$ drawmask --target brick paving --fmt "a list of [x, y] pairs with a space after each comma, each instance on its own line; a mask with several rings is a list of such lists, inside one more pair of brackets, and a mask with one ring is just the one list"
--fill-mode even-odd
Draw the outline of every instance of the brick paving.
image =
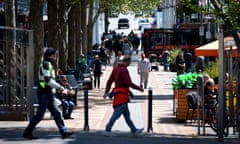
[[[175, 77], [175, 73], [166, 71], [163, 71], [163, 67], [161, 65], [159, 71], [154, 71], [150, 72], [149, 81], [149, 87], [152, 87], [153, 91], [152, 116], [152, 122], [153, 129], [152, 134], [155, 135], [178, 136], [197, 137], [197, 127], [190, 124], [187, 125], [183, 123], [177, 123], [175, 119], [175, 115], [173, 113], [173, 102], [172, 98], [173, 92], [171, 86], [171, 80]], [[100, 89], [89, 90], [89, 125], [90, 131], [103, 131], [107, 122], [112, 113], [111, 99], [103, 99], [102, 96], [105, 89], [105, 85], [108, 78], [112, 70], [112, 66], [107, 66], [102, 75]], [[143, 127], [147, 132], [148, 124], [148, 88], [143, 93], [133, 90], [135, 97], [129, 105], [133, 120], [137, 127]], [[67, 128], [71, 130], [78, 131], [83, 131], [84, 125], [84, 112], [83, 93], [81, 90], [78, 94], [78, 105], [74, 110], [72, 116], [75, 120], [64, 120]], [[48, 130], [57, 130], [54, 120], [49, 120], [49, 115], [50, 114], [46, 113], [45, 118], [37, 125], [37, 129]], [[27, 125], [29, 121], [0, 121], [0, 128], [7, 128], [11, 127], [24, 129]], [[129, 68], [130, 73], [133, 81], [137, 84], [139, 83], [139, 76], [137, 75], [136, 64], [137, 63], [133, 63]], [[129, 131], [126, 127], [125, 121], [121, 120], [122, 118], [115, 123], [113, 130], [116, 131], [120, 131], [124, 130]], [[210, 134], [214, 134], [211, 131]]]
[[[150, 72], [149, 83], [149, 87], [152, 87], [153, 91], [153, 103], [152, 107], [153, 109], [152, 114], [153, 134], [174, 135], [196, 136], [197, 132], [196, 127], [186, 126], [182, 123], [176, 123], [174, 114], [173, 113], [172, 93], [171, 84], [171, 79], [175, 77], [175, 73], [163, 71], [162, 66], [159, 71], [154, 71]], [[107, 79], [113, 67], [107, 66], [101, 79], [101, 84], [100, 89], [94, 89], [89, 91], [89, 122], [90, 130], [104, 130], [105, 125], [112, 113], [111, 100], [107, 99], [104, 100], [102, 97]], [[143, 127], [147, 130], [148, 122], [148, 88], [143, 93], [133, 90], [133, 92], [136, 97], [137, 98], [132, 100], [133, 104], [130, 103], [130, 107], [130, 111], [132, 111], [131, 106], [134, 107], [134, 103], [141, 101], [140, 107], [141, 109], [141, 116], [140, 118], [143, 123]], [[68, 128], [75, 128], [82, 129], [84, 124], [84, 110], [81, 108], [74, 110], [73, 116], [77, 119], [65, 121]], [[133, 66], [130, 66], [129, 69], [133, 81], [138, 84], [139, 82], [139, 77], [136, 73], [136, 67], [133, 63]], [[124, 121], [119, 120], [115, 124], [113, 130], [118, 130], [116, 129], [120, 127], [124, 127]], [[139, 124], [133, 120], [135, 119], [139, 119], [138, 114], [131, 112], [133, 121], [134, 121], [137, 126]], [[78, 102], [79, 107], [83, 107], [83, 99], [81, 93]]]

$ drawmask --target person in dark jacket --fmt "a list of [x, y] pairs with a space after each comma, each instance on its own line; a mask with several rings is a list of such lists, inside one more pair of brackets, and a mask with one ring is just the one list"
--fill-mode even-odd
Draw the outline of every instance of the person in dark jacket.
[[93, 67], [94, 81], [94, 88], [98, 87], [99, 89], [100, 87], [100, 79], [102, 72], [102, 65], [98, 55], [97, 56], [96, 54], [95, 59], [93, 63]]
[[106, 98], [109, 94], [110, 89], [113, 82], [115, 83], [115, 87], [112, 91], [114, 94], [113, 101], [113, 105], [114, 111], [109, 121], [106, 126], [105, 130], [104, 135], [109, 136], [115, 136], [113, 135], [115, 134], [111, 133], [111, 129], [115, 121], [122, 115], [124, 116], [125, 120], [130, 128], [133, 135], [138, 135], [144, 130], [142, 129], [137, 129], [134, 124], [130, 118], [130, 113], [128, 107], [128, 102], [130, 101], [129, 96], [130, 92], [129, 89], [130, 87], [134, 89], [138, 90], [142, 92], [144, 91], [143, 89], [132, 82], [127, 68], [131, 62], [131, 58], [128, 54], [123, 57], [123, 62], [119, 64], [116, 68], [114, 68], [108, 80], [106, 85], [106, 89], [103, 97]]
[[183, 74], [185, 70], [185, 62], [184, 57], [182, 52], [179, 52], [177, 57], [176, 58], [176, 65], [177, 75]]
[[136, 53], [137, 55], [138, 53], [138, 48], [140, 44], [140, 39], [137, 35], [136, 33], [135, 35], [132, 42], [133, 48], [134, 51], [135, 49]]
[[185, 67], [185, 71], [186, 73], [191, 72], [192, 72], [192, 68], [191, 70], [192, 66], [192, 64], [193, 58], [192, 53], [188, 50], [186, 50], [184, 54], [184, 58], [186, 66]]
[[64, 89], [60, 84], [56, 82], [55, 77], [55, 71], [53, 65], [53, 64], [56, 60], [56, 50], [52, 48], [48, 48], [45, 52], [44, 55], [44, 59], [42, 63], [40, 64], [39, 73], [39, 78], [38, 89], [37, 94], [38, 92], [38, 98], [39, 106], [37, 112], [37, 113], [30, 121], [30, 122], [24, 132], [23, 137], [29, 139], [35, 139], [38, 137], [33, 136], [33, 131], [35, 127], [42, 119], [47, 108], [48, 108], [51, 114], [54, 118], [56, 125], [57, 125], [62, 138], [66, 138], [72, 135], [74, 133], [72, 132], [68, 132], [66, 126], [65, 128], [64, 122], [61, 117], [61, 113], [58, 108], [56, 104], [55, 99], [56, 90], [63, 91]]

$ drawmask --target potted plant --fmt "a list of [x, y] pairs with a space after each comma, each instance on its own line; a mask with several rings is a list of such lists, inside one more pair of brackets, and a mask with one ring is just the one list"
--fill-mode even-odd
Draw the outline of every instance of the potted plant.
[[178, 122], [185, 121], [186, 119], [188, 106], [186, 98], [186, 94], [190, 92], [196, 92], [197, 90], [196, 85], [197, 87], [197, 79], [202, 76], [202, 74], [189, 72], [189, 73], [182, 74], [177, 76], [177, 77], [172, 80], [172, 87], [174, 91], [174, 97], [173, 101], [174, 107], [174, 112], [176, 112], [176, 117]]

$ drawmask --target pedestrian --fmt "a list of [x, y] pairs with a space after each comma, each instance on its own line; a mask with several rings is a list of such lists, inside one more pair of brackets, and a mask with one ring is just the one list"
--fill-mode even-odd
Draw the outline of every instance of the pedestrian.
[[115, 59], [113, 64], [113, 68], [117, 67], [118, 64], [122, 62], [123, 55], [122, 51], [118, 51], [117, 54], [116, 58]]
[[33, 131], [36, 126], [43, 118], [45, 112], [47, 108], [48, 108], [51, 114], [54, 118], [56, 124], [59, 129], [62, 139], [67, 138], [73, 134], [73, 132], [68, 132], [63, 120], [61, 117], [61, 113], [58, 108], [55, 102], [55, 97], [56, 89], [60, 90], [58, 91], [63, 91], [64, 89], [60, 84], [56, 82], [55, 77], [55, 71], [53, 65], [53, 64], [56, 60], [56, 56], [57, 56], [56, 50], [52, 48], [48, 48], [45, 52], [43, 61], [40, 65], [39, 70], [39, 75], [38, 92], [37, 90], [39, 106], [36, 114], [30, 121], [28, 125], [23, 134], [23, 137], [29, 139], [37, 139], [37, 137], [33, 136]]
[[189, 49], [187, 50], [186, 50], [184, 54], [184, 58], [186, 65], [185, 71], [186, 73], [191, 72], [192, 72], [192, 64], [193, 58], [192, 54]]
[[144, 91], [143, 89], [132, 82], [127, 68], [130, 64], [131, 62], [131, 58], [128, 54], [123, 57], [123, 62], [119, 64], [116, 68], [114, 68], [107, 82], [105, 92], [103, 96], [105, 99], [109, 94], [109, 93], [111, 86], [114, 81], [115, 85], [115, 88], [113, 88], [112, 93], [114, 93], [113, 100], [113, 104], [114, 111], [109, 121], [106, 126], [104, 134], [106, 136], [115, 136], [111, 131], [112, 127], [117, 119], [122, 115], [123, 115], [126, 122], [131, 130], [132, 134], [135, 135], [139, 135], [145, 129], [137, 129], [132, 121], [130, 117], [130, 113], [129, 111], [128, 104], [130, 100], [129, 96], [130, 94], [129, 88], [131, 87], [132, 88], [138, 90], [142, 92]]
[[137, 67], [138, 73], [140, 76], [140, 87], [143, 88], [143, 84], [145, 89], [146, 89], [148, 84], [148, 80], [150, 68], [150, 63], [148, 57], [147, 59], [144, 53], [142, 54], [141, 55], [141, 59], [138, 63]]
[[73, 89], [69, 83], [68, 82], [67, 76], [66, 75], [62, 75], [61, 78], [61, 83], [60, 81], [61, 87], [62, 85], [64, 89], [63, 91], [59, 91], [57, 94], [57, 97], [60, 101], [61, 99], [62, 107], [62, 114], [63, 118], [67, 120], [68, 119], [75, 119], [71, 117], [72, 112], [75, 106], [74, 102], [73, 101], [73, 97], [75, 93]]
[[140, 43], [140, 39], [136, 33], [133, 39], [132, 46], [133, 44], [133, 50], [137, 51], [136, 52], [136, 54], [138, 54], [138, 50]]
[[93, 67], [94, 81], [94, 88], [98, 87], [99, 89], [100, 87], [100, 79], [102, 72], [102, 65], [98, 55], [97, 56], [96, 54], [95, 59], [93, 63]]
[[118, 38], [116, 38], [113, 43], [113, 48], [115, 55], [116, 58], [118, 54], [118, 51], [122, 51], [122, 44]]
[[124, 39], [123, 37], [122, 50], [124, 55], [131, 55], [131, 47], [129, 41], [127, 37], [125, 37]]
[[165, 50], [163, 54], [163, 59], [164, 71], [167, 71], [169, 63], [168, 62], [169, 57], [170, 55], [168, 50]]
[[204, 61], [204, 56], [198, 56], [196, 62], [196, 67], [195, 65], [196, 72], [200, 73], [204, 72], [205, 68], [205, 61], [204, 63], [205, 59]]
[[76, 63], [77, 67], [76, 65], [77, 69], [77, 77], [76, 75], [77, 80], [83, 80], [83, 74], [87, 66], [87, 62], [84, 56], [84, 54], [81, 54], [79, 59]]
[[203, 83], [205, 87], [207, 81], [212, 78], [207, 74], [205, 74], [207, 73], [203, 74]]
[[176, 65], [177, 75], [183, 74], [185, 69], [185, 61], [183, 55], [183, 53], [181, 52], [179, 52], [177, 57], [176, 58]]
[[209, 78], [206, 82], [206, 85], [204, 87], [204, 103], [206, 107], [207, 109], [209, 105], [213, 104], [217, 104], [218, 102], [218, 91], [215, 86], [214, 80], [210, 78], [210, 80]]
[[128, 35], [128, 38], [131, 43], [133, 43], [133, 40], [135, 36], [135, 34], [132, 29], [131, 31]]

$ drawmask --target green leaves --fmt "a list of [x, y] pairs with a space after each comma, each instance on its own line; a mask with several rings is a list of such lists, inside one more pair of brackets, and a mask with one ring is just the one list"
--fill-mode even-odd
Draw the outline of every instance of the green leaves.
[[170, 52], [169, 59], [168, 57], [168, 62], [171, 64], [175, 64], [176, 58], [179, 52], [184, 52], [180, 49], [172, 49]]
[[240, 1], [238, 0], [224, 0], [226, 1], [220, 0], [211, 0], [205, 1], [209, 3], [208, 4], [206, 7], [200, 7], [198, 4], [198, 0], [181, 0], [181, 4], [178, 9], [178, 15], [181, 16], [182, 16], [184, 12], [185, 15], [190, 15], [193, 13], [200, 13], [201, 10], [205, 15], [209, 14], [213, 14], [217, 18], [215, 22], [223, 24], [225, 29], [228, 30], [235, 29], [239, 29], [240, 27], [240, 22], [239, 24], [240, 19], [239, 14], [240, 16], [239, 6], [240, 8]]
[[207, 74], [212, 78], [218, 77], [219, 73], [218, 74], [219, 70], [218, 69], [219, 65], [219, 61], [217, 58], [216, 60], [212, 62], [212, 63], [207, 66], [206, 67], [203, 72]]
[[202, 74], [201, 74], [194, 72], [195, 73], [190, 72], [188, 73], [187, 73], [179, 75], [174, 79], [172, 79], [172, 86], [173, 90], [179, 89], [182, 88], [195, 88], [197, 84], [197, 81], [198, 77], [202, 77]]
[[137, 13], [142, 12], [145, 14], [143, 15], [149, 14], [151, 10], [156, 8], [157, 4], [158, 4], [162, 1], [160, 0], [127, 0], [100, 0], [100, 7], [107, 9], [111, 12], [116, 12], [114, 11], [120, 12], [124, 14], [131, 12]]

